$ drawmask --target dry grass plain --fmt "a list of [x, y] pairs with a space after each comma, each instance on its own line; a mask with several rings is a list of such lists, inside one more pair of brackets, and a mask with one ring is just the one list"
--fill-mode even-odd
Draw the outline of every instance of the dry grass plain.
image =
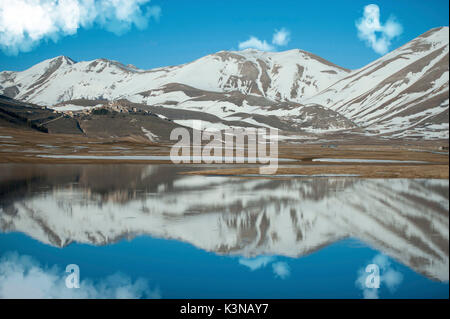
[[[449, 179], [449, 173], [448, 140], [444, 141], [391, 140], [359, 137], [347, 138], [339, 140], [325, 141], [317, 140], [293, 144], [283, 143], [279, 144], [279, 158], [292, 159], [290, 162], [280, 162], [276, 178], [283, 178], [279, 175], [307, 175], [348, 174], [366, 178], [434, 178]], [[43, 158], [38, 155], [117, 156], [165, 156], [169, 155], [171, 145], [154, 143], [137, 136], [132, 136], [125, 138], [92, 138], [72, 135], [52, 134], [46, 134], [30, 130], [16, 129], [9, 127], [0, 127], [0, 163], [98, 163], [141, 163], [156, 164], [161, 163], [170, 164], [170, 161], [164, 161], [125, 159], [69, 159]], [[235, 164], [225, 166], [218, 164], [217, 168], [209, 166], [199, 170], [198, 163], [193, 170], [184, 174], [252, 176], [257, 178], [259, 173], [258, 165]], [[337, 161], [327, 162], [325, 158], [334, 159], [361, 159], [361, 162], [353, 162]], [[370, 163], [363, 160], [390, 160], [407, 162], [383, 163]]]

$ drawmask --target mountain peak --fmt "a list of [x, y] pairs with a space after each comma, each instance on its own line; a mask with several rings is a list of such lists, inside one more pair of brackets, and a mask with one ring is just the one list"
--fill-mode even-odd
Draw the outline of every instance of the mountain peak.
[[48, 60], [49, 61], [51, 62], [56, 61], [64, 63], [71, 65], [76, 63], [76, 61], [75, 61], [69, 57], [64, 55], [60, 55], [58, 56], [57, 56]]
[[448, 45], [449, 39], [449, 27], [447, 26], [440, 26], [442, 27], [438, 27], [431, 29], [417, 37], [415, 40], [425, 40], [429, 42], [440, 43], [447, 43]]

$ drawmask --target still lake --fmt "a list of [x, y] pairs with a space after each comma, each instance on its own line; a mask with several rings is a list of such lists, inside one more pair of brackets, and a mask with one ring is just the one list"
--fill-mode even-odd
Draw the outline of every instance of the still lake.
[[[193, 165], [166, 165], [90, 164], [70, 165], [0, 164], [0, 297], [55, 297], [204, 298], [449, 298], [449, 181], [418, 179], [362, 179], [354, 177], [295, 177], [276, 179], [184, 175], [180, 173], [201, 168]], [[80, 267], [80, 289], [69, 289], [65, 286], [66, 268], [71, 263]], [[370, 288], [365, 285], [368, 264], [376, 264], [380, 271], [380, 288]]]

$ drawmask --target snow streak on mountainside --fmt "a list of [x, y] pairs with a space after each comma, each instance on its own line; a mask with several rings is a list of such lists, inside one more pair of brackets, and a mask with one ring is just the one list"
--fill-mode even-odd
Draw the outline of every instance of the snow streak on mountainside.
[[22, 72], [0, 71], [0, 93], [20, 100], [53, 107], [59, 103], [80, 99], [91, 100], [110, 100], [125, 99], [134, 103], [162, 106], [168, 108], [199, 111], [216, 116], [224, 120], [244, 120], [250, 125], [271, 126], [266, 118], [261, 122], [257, 118], [272, 116], [286, 123], [287, 130], [302, 130], [312, 132], [323, 132], [361, 127], [369, 134], [381, 134], [398, 137], [415, 136], [430, 138], [448, 138], [448, 26], [431, 30], [361, 69], [352, 71], [344, 69], [310, 53], [299, 50], [280, 52], [263, 52], [251, 49], [233, 52], [222, 51], [183, 65], [146, 70], [104, 59], [76, 63], [72, 60], [63, 56], [44, 61]]
[[449, 76], [449, 48], [448, 44], [449, 32], [448, 26], [431, 30], [411, 41], [405, 45], [362, 68], [353, 72], [319, 94], [307, 100], [307, 102], [320, 104], [340, 113], [360, 125], [375, 133], [390, 133], [396, 136], [406, 136], [414, 133], [428, 137], [438, 136], [448, 138]]

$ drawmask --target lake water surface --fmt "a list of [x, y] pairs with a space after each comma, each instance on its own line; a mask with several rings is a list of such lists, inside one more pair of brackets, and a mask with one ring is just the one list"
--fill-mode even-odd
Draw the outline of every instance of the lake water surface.
[[[147, 165], [46, 165], [0, 164], [0, 297], [24, 297], [31, 296], [54, 297], [209, 298], [449, 298], [449, 180], [380, 179], [362, 179], [354, 177], [292, 177], [284, 179], [259, 179], [235, 177], [182, 175], [182, 171], [199, 170], [199, 166]], [[79, 265], [81, 281], [79, 290], [65, 287], [66, 267], [69, 263]], [[367, 288], [365, 267], [370, 264], [379, 265], [381, 280], [379, 289]]]

